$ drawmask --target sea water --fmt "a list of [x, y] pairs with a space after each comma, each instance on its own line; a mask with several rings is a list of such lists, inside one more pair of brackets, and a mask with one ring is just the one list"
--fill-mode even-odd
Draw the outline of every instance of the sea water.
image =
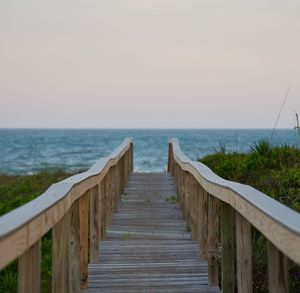
[[134, 170], [138, 172], [162, 172], [166, 169], [167, 163], [168, 142], [170, 138], [178, 138], [183, 152], [194, 161], [205, 155], [216, 152], [223, 146], [227, 152], [247, 152], [253, 144], [262, 139], [270, 140], [272, 135], [272, 144], [277, 145], [287, 144], [292, 145], [299, 145], [299, 136], [293, 129], [282, 129], [276, 130], [273, 136], [270, 129], [261, 130], [255, 129], [152, 129], [0, 129], [0, 173], [13, 174], [30, 174], [47, 169], [62, 169], [70, 171], [85, 170], [99, 158], [107, 156], [127, 137], [133, 138], [134, 144]]

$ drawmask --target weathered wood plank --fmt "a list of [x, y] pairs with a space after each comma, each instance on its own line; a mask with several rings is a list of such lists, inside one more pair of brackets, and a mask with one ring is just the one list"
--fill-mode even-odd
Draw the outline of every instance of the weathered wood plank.
[[218, 286], [219, 282], [218, 257], [218, 250], [219, 230], [220, 204], [219, 200], [211, 195], [209, 195], [208, 206], [208, 231], [207, 248], [208, 270], [208, 282], [210, 286]]
[[80, 197], [79, 207], [80, 211], [80, 247], [81, 263], [80, 267], [81, 271], [81, 288], [87, 288], [88, 286], [88, 274], [89, 252], [89, 197], [91, 193], [90, 190]]
[[283, 293], [287, 293], [289, 292], [288, 287], [288, 261], [286, 257], [270, 242], [268, 242], [268, 286], [269, 292]]
[[99, 240], [104, 240], [106, 235], [106, 228], [107, 224], [106, 220], [107, 216], [107, 210], [106, 191], [106, 177], [104, 177], [98, 186], [99, 186], [99, 225], [98, 223], [99, 231]]
[[91, 263], [96, 262], [98, 261], [99, 253], [98, 251], [99, 247], [99, 230], [98, 226], [99, 222], [99, 215], [100, 217], [99, 210], [99, 186], [97, 185], [91, 190], [90, 197], [90, 218], [89, 216], [90, 222], [90, 261]]
[[237, 269], [237, 287], [238, 293], [252, 293], [253, 290], [252, 285], [252, 258], [251, 235], [251, 225], [243, 216], [236, 212], [236, 239]]
[[198, 232], [199, 238], [199, 252], [202, 259], [207, 259], [207, 246], [208, 226], [208, 195], [206, 191], [200, 186], [199, 187], [198, 192], [199, 202], [198, 200], [199, 206], [199, 220], [198, 224], [199, 228], [199, 234]]
[[[166, 174], [134, 174], [130, 178], [129, 183], [130, 187], [125, 189], [126, 194], [122, 200], [107, 232], [106, 240], [100, 242], [100, 262], [89, 265], [89, 289], [81, 292], [92, 292], [98, 290], [97, 292], [178, 292], [182, 293], [193, 292], [207, 292], [220, 293], [219, 289], [208, 286], [207, 262], [199, 257], [199, 247], [197, 242], [192, 240], [191, 235], [186, 229], [178, 202], [174, 201], [176, 194], [171, 176]], [[191, 204], [191, 217], [198, 218], [199, 212]], [[192, 200], [197, 203], [195, 197], [199, 195], [190, 191]]]
[[40, 271], [41, 249], [41, 241], [39, 241], [35, 244], [20, 257], [18, 263], [18, 293], [36, 293], [40, 292]]
[[69, 215], [66, 215], [56, 224], [52, 230], [52, 293], [59, 292], [68, 292], [68, 232], [70, 224], [70, 219]]
[[[68, 215], [70, 218], [70, 226], [68, 230], [69, 237], [68, 242], [68, 281], [68, 291], [65, 292], [69, 292], [80, 293], [80, 277], [81, 273], [80, 268], [80, 223], [79, 216], [80, 218], [79, 211], [79, 199], [73, 205]], [[59, 291], [62, 292], [64, 291]]]
[[223, 293], [234, 293], [235, 291], [235, 236], [234, 232], [235, 222], [235, 213], [232, 207], [225, 203], [221, 203], [221, 245], [222, 249], [221, 264], [221, 276], [222, 274], [221, 281], [222, 285], [221, 287]]

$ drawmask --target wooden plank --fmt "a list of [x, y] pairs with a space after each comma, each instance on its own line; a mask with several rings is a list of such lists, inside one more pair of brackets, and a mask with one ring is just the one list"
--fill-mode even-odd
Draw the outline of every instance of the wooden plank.
[[[80, 251], [80, 231], [79, 208], [79, 199], [73, 205], [71, 209], [68, 214], [70, 218], [70, 226], [68, 230], [69, 235], [68, 244], [68, 290], [65, 292], [69, 292], [80, 293], [80, 274], [81, 276], [80, 265], [81, 260]], [[64, 291], [59, 291], [62, 292]]]
[[232, 207], [225, 203], [221, 203], [221, 245], [222, 249], [221, 264], [221, 270], [222, 278], [221, 276], [222, 290], [223, 293], [234, 293], [235, 291], [235, 236], [234, 232], [235, 222], [235, 213]]
[[88, 273], [89, 251], [89, 200], [90, 190], [80, 197], [79, 205], [80, 213], [80, 248], [81, 262], [80, 266], [81, 272], [81, 288], [87, 288], [88, 286]]
[[99, 214], [99, 196], [98, 192], [99, 190], [99, 186], [97, 185], [91, 190], [90, 197], [90, 218], [89, 216], [90, 222], [90, 261], [91, 263], [96, 262], [98, 261], [99, 253], [99, 229], [98, 225], [100, 221], [99, 220], [100, 215]]
[[174, 164], [173, 151], [173, 147], [171, 143], [169, 143], [168, 148], [168, 173], [170, 173], [173, 177], [175, 172]]
[[[219, 288], [208, 286], [207, 262], [199, 257], [197, 241], [192, 241], [190, 233], [186, 229], [179, 207], [179, 203], [168, 201], [169, 197], [165, 192], [167, 184], [171, 186], [170, 180], [164, 181], [166, 183], [153, 186], [153, 193], [149, 194], [149, 189], [166, 174], [150, 174], [147, 179], [147, 175], [133, 174], [134, 181], [130, 180], [133, 186], [126, 190], [127, 194], [122, 200], [108, 230], [106, 239], [100, 243], [100, 251], [101, 261], [89, 265], [89, 289], [81, 292], [93, 292], [89, 290], [99, 290], [97, 292], [146, 292], [177, 292], [184, 293], [193, 292], [220, 293]], [[138, 177], [148, 184], [141, 184], [137, 182]], [[173, 195], [176, 194], [173, 182]], [[139, 194], [134, 193], [139, 188]], [[166, 178], [173, 178], [168, 174]], [[133, 185], [137, 184], [138, 188]]]
[[184, 204], [185, 209], [184, 212], [184, 216], [186, 223], [187, 230], [190, 232], [191, 230], [191, 217], [190, 212], [191, 204], [190, 197], [191, 193], [190, 186], [190, 179], [189, 174], [188, 172], [184, 172], [183, 178], [184, 184], [184, 198], [185, 206]]
[[41, 250], [41, 241], [39, 241], [35, 244], [20, 257], [18, 263], [18, 293], [36, 293], [40, 292], [40, 272]]
[[67, 214], [56, 224], [52, 230], [52, 292], [55, 293], [64, 292], [68, 292], [68, 234], [70, 223], [69, 224], [70, 218]]
[[104, 240], [105, 239], [106, 231], [106, 227], [107, 209], [106, 202], [107, 204], [106, 197], [106, 178], [105, 176], [101, 182], [100, 181], [99, 188], [99, 214], [100, 212], [99, 221], [99, 238], [100, 240]]
[[198, 232], [199, 238], [199, 253], [201, 258], [203, 259], [207, 259], [207, 252], [208, 248], [207, 247], [208, 227], [208, 195], [206, 191], [200, 186], [199, 187], [198, 191], [199, 203], [199, 224], [198, 222], [199, 230], [199, 234]]
[[253, 290], [252, 285], [252, 258], [251, 235], [251, 224], [236, 211], [236, 243], [237, 265], [236, 263], [237, 269], [237, 289], [238, 293], [252, 293]]
[[218, 270], [218, 252], [219, 230], [219, 217], [220, 203], [218, 199], [211, 195], [209, 195], [208, 208], [208, 231], [207, 248], [208, 270], [208, 282], [210, 286], [218, 286], [219, 282], [218, 277], [219, 277]]
[[287, 293], [289, 292], [288, 287], [288, 261], [287, 259], [282, 252], [277, 249], [271, 242], [268, 242], [268, 288], [270, 293], [272, 292], [281, 293]]
[[111, 223], [111, 221], [113, 210], [112, 204], [113, 200], [113, 182], [112, 173], [112, 169], [110, 169], [107, 174], [106, 177], [106, 224], [108, 228]]
[[199, 230], [198, 226], [199, 220], [199, 210], [198, 212], [199, 207], [199, 203], [198, 188], [198, 184], [192, 175], [190, 175], [190, 180], [191, 200], [191, 229], [192, 239], [194, 240], [198, 240], [199, 238]]
[[130, 156], [129, 172], [130, 170], [129, 175], [133, 172], [134, 166], [134, 146], [132, 141], [131, 141], [129, 150], [128, 151], [130, 155], [129, 158]]

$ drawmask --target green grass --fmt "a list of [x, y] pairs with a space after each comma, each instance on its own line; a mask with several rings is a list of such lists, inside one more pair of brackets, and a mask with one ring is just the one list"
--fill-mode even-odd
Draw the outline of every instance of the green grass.
[[135, 235], [133, 233], [127, 232], [129, 233], [125, 233], [122, 238], [124, 239], [122, 240], [128, 240], [133, 239], [131, 238]]
[[[41, 194], [52, 184], [60, 181], [72, 175], [61, 170], [57, 170], [52, 172], [42, 172], [34, 175], [22, 176], [18, 176], [0, 175], [0, 216], [32, 200]], [[48, 232], [42, 239], [41, 280], [42, 292], [51, 292], [51, 246], [51, 232]], [[17, 292], [17, 259], [10, 264], [10, 265], [0, 272], [0, 293]]]
[[173, 195], [168, 197], [164, 200], [167, 202], [173, 203], [177, 203], [178, 201], [178, 200], [176, 195]]
[[[266, 141], [260, 141], [254, 144], [248, 153], [231, 153], [219, 152], [204, 157], [200, 161], [212, 169], [218, 175], [226, 179], [239, 182], [250, 185], [263, 192], [280, 202], [299, 212], [300, 212], [300, 150], [290, 146], [273, 147]], [[258, 231], [253, 228], [253, 267], [254, 293], [260, 293], [267, 292], [267, 240]], [[291, 262], [289, 272], [289, 281], [290, 293], [294, 293], [299, 292], [300, 284], [300, 268]]]

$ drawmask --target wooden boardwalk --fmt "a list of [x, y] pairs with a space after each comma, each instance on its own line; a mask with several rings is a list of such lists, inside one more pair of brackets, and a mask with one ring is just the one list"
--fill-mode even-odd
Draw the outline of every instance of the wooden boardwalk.
[[190, 233], [186, 231], [186, 226], [178, 203], [174, 201], [176, 194], [173, 178], [168, 174], [158, 173], [135, 173], [130, 176], [128, 184], [108, 231], [106, 239], [100, 242], [100, 261], [95, 264], [89, 264], [89, 277], [88, 284], [89, 288], [81, 291], [85, 293], [100, 292], [158, 292], [172, 292], [176, 293], [193, 292], [207, 292], [216, 293], [221, 291], [217, 288], [208, 287], [207, 262], [199, 259], [198, 245], [197, 241], [192, 241]]

